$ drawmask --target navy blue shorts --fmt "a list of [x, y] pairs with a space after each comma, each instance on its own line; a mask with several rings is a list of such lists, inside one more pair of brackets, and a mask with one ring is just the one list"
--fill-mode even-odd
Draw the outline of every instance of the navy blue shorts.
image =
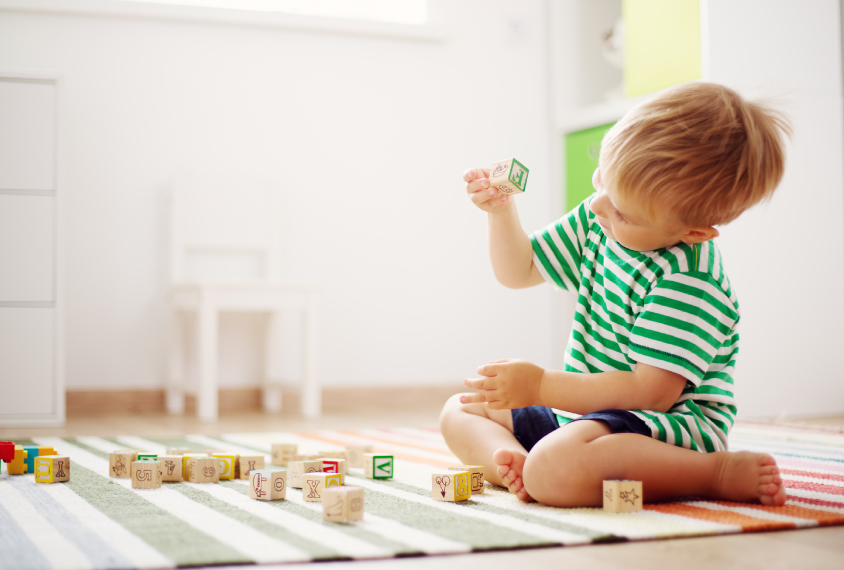
[[[511, 410], [514, 435], [526, 450], [530, 451], [539, 440], [560, 427], [556, 414], [549, 408], [541, 406], [531, 406]], [[588, 420], [594, 420], [603, 421], [613, 433], [633, 433], [651, 437], [652, 433], [645, 422], [627, 410], [615, 409], [606, 409], [584, 415], [573, 421]]]

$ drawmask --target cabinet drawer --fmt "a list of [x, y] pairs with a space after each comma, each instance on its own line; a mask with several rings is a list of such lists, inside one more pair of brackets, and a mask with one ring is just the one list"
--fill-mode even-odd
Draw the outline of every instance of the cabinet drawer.
[[54, 340], [54, 309], [4, 307], [0, 307], [0, 419], [24, 416], [35, 417], [39, 415], [49, 415], [55, 413]]
[[566, 171], [565, 182], [566, 212], [571, 211], [595, 191], [592, 185], [592, 176], [598, 164], [601, 143], [604, 136], [614, 123], [604, 125], [570, 133], [565, 138], [565, 165]]
[[48, 81], [22, 80], [11, 78], [0, 78], [0, 190], [54, 190], [54, 172], [55, 106], [56, 88], [54, 83]]
[[0, 302], [54, 302], [54, 198], [47, 196], [32, 196], [0, 195]]

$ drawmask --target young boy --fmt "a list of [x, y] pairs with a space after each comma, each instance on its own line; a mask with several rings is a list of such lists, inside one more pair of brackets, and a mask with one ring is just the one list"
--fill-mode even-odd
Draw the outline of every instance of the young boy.
[[487, 471], [486, 480], [506, 487], [522, 500], [564, 507], [601, 506], [603, 479], [641, 480], [646, 502], [691, 496], [783, 506], [787, 497], [774, 459], [766, 454], [727, 451], [727, 434], [734, 422], [733, 378], [738, 346], [739, 307], [713, 240], [719, 233], [715, 226], [727, 223], [774, 192], [785, 168], [783, 134], [791, 134], [787, 121], [779, 113], [743, 99], [732, 90], [714, 84], [691, 83], [668, 89], [630, 111], [605, 136], [593, 182], [596, 192], [566, 216], [530, 237], [522, 230], [513, 200], [490, 189], [487, 169], [471, 169], [463, 175], [471, 201], [488, 215], [490, 257], [497, 281], [510, 288], [532, 287], [546, 281], [579, 296], [563, 371], [546, 370], [524, 360], [502, 359], [478, 367], [481, 377], [463, 383], [481, 392], [452, 396], [443, 409], [440, 427], [451, 450], [465, 463], [498, 467]]

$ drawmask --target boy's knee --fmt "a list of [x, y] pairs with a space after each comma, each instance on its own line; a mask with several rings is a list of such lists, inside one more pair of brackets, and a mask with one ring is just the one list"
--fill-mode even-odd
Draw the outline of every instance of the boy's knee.
[[553, 440], [541, 440], [530, 452], [526, 460], [522, 476], [524, 485], [529, 495], [540, 503], [556, 506], [576, 506], [579, 491], [583, 484], [582, 476], [585, 470], [578, 463], [578, 458], [582, 455], [584, 442], [576, 437], [566, 437], [561, 433]]
[[453, 420], [455, 415], [463, 412], [462, 407], [465, 405], [460, 402], [460, 394], [456, 394], [448, 398], [444, 405], [440, 415], [439, 422], [441, 432], [445, 435], [446, 432], [450, 426], [450, 422]]

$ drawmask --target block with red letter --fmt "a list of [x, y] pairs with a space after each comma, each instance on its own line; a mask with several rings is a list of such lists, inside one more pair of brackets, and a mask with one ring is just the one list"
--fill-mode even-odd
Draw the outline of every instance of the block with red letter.
[[333, 486], [324, 490], [323, 495], [323, 521], [343, 523], [351, 522], [363, 519], [364, 507], [364, 489], [360, 487], [340, 486]]
[[70, 480], [70, 462], [69, 457], [52, 455], [48, 456], [39, 456], [34, 459], [34, 474], [36, 483], [48, 483], [65, 482]]
[[341, 475], [341, 483], [344, 483], [347, 473], [347, 462], [345, 459], [335, 458], [322, 458], [322, 471], [326, 473], [337, 473]]
[[642, 490], [642, 482], [630, 480], [605, 480], [603, 483], [603, 507], [605, 511], [616, 513], [632, 512], [642, 510], [643, 506], [642, 499], [643, 495]]
[[286, 495], [286, 487], [287, 473], [285, 470], [273, 469], [263, 469], [261, 470], [255, 470], [250, 473], [250, 498], [265, 501], [284, 500]]
[[162, 483], [162, 464], [156, 460], [143, 460], [131, 462], [131, 471], [132, 487], [138, 489], [156, 489], [161, 487]]

